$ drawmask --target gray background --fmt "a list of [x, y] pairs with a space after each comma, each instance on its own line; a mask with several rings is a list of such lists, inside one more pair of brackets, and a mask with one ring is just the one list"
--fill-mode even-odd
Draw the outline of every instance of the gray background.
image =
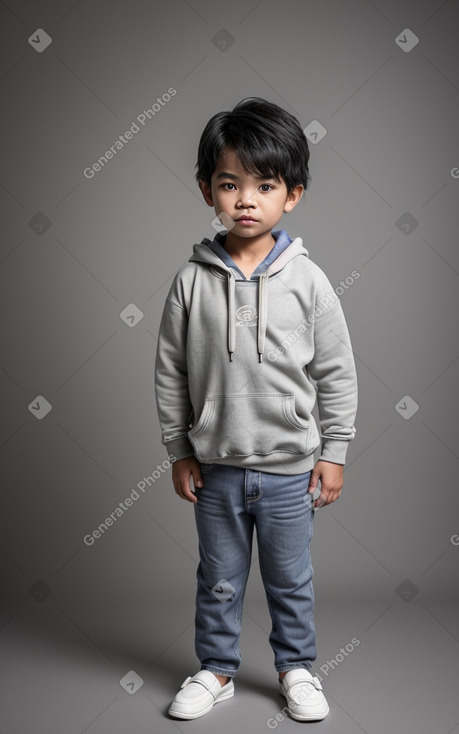
[[[0, 729], [2, 734], [222, 731], [268, 732], [285, 701], [278, 694], [268, 637], [270, 625], [256, 559], [256, 547], [243, 618], [242, 663], [234, 698], [193, 723], [168, 719], [167, 707], [181, 681], [199, 669], [192, 645], [197, 542], [191, 505], [176, 498], [168, 469], [92, 547], [82, 541], [168, 456], [161, 442], [154, 398], [154, 358], [161, 312], [173, 275], [190, 257], [193, 243], [213, 235], [214, 211], [205, 204], [193, 176], [199, 138], [207, 119], [249, 95], [262, 96], [295, 114], [304, 128], [317, 119], [328, 132], [311, 150], [311, 187], [295, 210], [279, 223], [292, 236], [302, 236], [310, 255], [336, 287], [355, 270], [361, 275], [340, 295], [355, 354], [359, 385], [357, 434], [349, 449], [340, 502], [317, 512], [313, 544], [318, 652], [315, 671], [322, 674], [331, 713], [323, 723], [307, 725], [323, 732], [447, 734], [459, 731], [457, 656], [459, 652], [458, 578], [459, 538], [457, 391], [459, 346], [457, 336], [459, 147], [458, 2], [429, 0], [209, 2], [81, 1], [0, 2], [1, 50], [1, 330], [1, 508]], [[178, 91], [91, 180], [83, 174], [171, 85]], [[407, 53], [394, 40], [408, 27], [420, 41]], [[28, 39], [43, 28], [53, 41], [40, 54]], [[144, 316], [131, 328], [120, 315], [132, 303]], [[50, 402], [51, 411], [40, 421], [31, 406]], [[337, 653], [355, 637], [360, 643], [342, 661]], [[302, 726], [290, 720], [276, 721], [283, 732]], [[131, 670], [144, 681], [138, 690]]]

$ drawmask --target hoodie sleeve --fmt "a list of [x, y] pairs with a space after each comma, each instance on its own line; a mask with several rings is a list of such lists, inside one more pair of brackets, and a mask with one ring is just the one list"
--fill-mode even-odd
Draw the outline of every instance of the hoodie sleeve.
[[354, 424], [357, 409], [358, 397], [357, 377], [350, 338], [341, 304], [338, 298], [333, 306], [322, 313], [314, 322], [314, 357], [307, 367], [309, 374], [317, 382], [317, 397], [322, 443], [320, 459], [344, 465], [350, 440], [355, 437], [356, 431]]
[[192, 410], [188, 388], [188, 379], [186, 353], [187, 335], [187, 313], [185, 308], [171, 299], [169, 294], [166, 300], [161, 320], [156, 353], [155, 370], [155, 386], [157, 410], [161, 429], [161, 441], [166, 447], [169, 454], [173, 454], [177, 460], [193, 455], [194, 451], [187, 434], [189, 429]]

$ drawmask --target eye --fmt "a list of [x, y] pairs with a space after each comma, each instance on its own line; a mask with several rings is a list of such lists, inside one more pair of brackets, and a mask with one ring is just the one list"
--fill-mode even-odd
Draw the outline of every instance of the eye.
[[263, 184], [260, 186], [264, 186], [269, 188], [267, 189], [273, 189], [274, 187], [272, 185], [268, 184]]
[[226, 190], [229, 190], [225, 188], [228, 186], [235, 186], [235, 184], [230, 182], [226, 183], [221, 186]]

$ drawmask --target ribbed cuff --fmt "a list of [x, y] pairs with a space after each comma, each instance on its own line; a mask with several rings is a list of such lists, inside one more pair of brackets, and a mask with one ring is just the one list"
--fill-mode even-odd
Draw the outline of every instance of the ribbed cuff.
[[349, 440], [343, 440], [327, 439], [323, 441], [321, 453], [319, 460], [327, 461], [339, 464], [344, 465], [346, 461], [346, 457], [349, 444]]
[[194, 455], [194, 451], [192, 445], [187, 437], [177, 439], [173, 440], [164, 444], [169, 454], [173, 454], [175, 456], [175, 460], [179, 461], [178, 460]]

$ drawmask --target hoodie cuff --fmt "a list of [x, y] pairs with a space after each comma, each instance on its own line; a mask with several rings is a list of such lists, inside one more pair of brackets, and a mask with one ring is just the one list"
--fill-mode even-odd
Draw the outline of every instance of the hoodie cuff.
[[173, 461], [177, 461], [190, 456], [194, 455], [194, 450], [191, 443], [188, 438], [183, 437], [164, 443], [169, 455], [170, 453], [175, 457]]
[[327, 461], [339, 464], [344, 465], [346, 461], [346, 456], [349, 445], [349, 440], [341, 440], [327, 439], [323, 441], [321, 453], [319, 460]]

